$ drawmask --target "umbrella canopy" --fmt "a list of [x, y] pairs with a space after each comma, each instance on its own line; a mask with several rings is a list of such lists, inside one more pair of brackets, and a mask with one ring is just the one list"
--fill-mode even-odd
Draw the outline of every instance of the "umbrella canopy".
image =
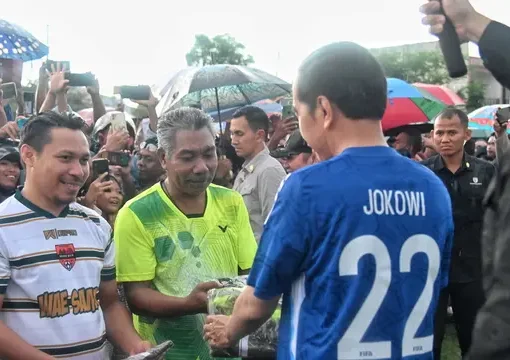
[[[495, 105], [490, 105], [479, 108], [468, 114], [469, 122], [469, 127], [472, 131], [472, 136], [480, 138], [483, 137], [485, 138], [489, 136], [494, 132], [493, 127], [495, 114], [499, 108], [505, 108], [510, 107], [510, 104], [493, 104]], [[510, 129], [508, 129], [506, 133], [510, 133]]]
[[[282, 113], [282, 106], [277, 103], [256, 103], [251, 105], [253, 105], [258, 107], [268, 114], [275, 113]], [[231, 119], [236, 110], [240, 109], [242, 107], [234, 107], [236, 108], [225, 109], [220, 111], [220, 113], [222, 120], [227, 120]], [[218, 121], [218, 114], [216, 110], [214, 110], [208, 113], [216, 121]]]
[[286, 95], [291, 92], [291, 85], [285, 81], [263, 71], [249, 67], [234, 65], [211, 65], [202, 67], [193, 67], [182, 70], [175, 75], [165, 87], [168, 91], [163, 96], [157, 107], [158, 115], [172, 109], [184, 106], [191, 106], [198, 107], [207, 112], [216, 110], [219, 114], [221, 110], [235, 108], [254, 103], [261, 100]]
[[440, 100], [444, 103], [449, 106], [461, 106], [465, 105], [465, 101], [456, 93], [452, 90], [446, 87], [447, 86], [429, 84], [417, 83], [412, 84], [422, 90], [424, 90], [429, 93], [436, 98]]
[[384, 131], [403, 126], [431, 122], [442, 110], [446, 108], [446, 105], [436, 98], [424, 91], [402, 80], [393, 78], [387, 78], [388, 92], [388, 102], [386, 110], [382, 120], [382, 126]]
[[47, 55], [48, 53], [48, 47], [36, 39], [28, 32], [19, 26], [1, 19], [0, 20], [0, 58], [28, 61], [39, 59]]

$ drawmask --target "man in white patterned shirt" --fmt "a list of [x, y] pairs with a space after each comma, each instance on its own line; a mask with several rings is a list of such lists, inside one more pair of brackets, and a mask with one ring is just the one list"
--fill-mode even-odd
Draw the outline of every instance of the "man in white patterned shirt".
[[98, 214], [74, 202], [78, 192], [85, 182], [89, 174], [89, 155], [87, 139], [82, 131], [83, 123], [80, 119], [49, 112], [35, 116], [23, 128], [20, 148], [21, 158], [26, 168], [26, 180], [24, 188], [0, 204], [0, 358], [30, 360], [62, 358], [94, 360], [103, 360], [107, 358], [106, 335], [128, 353], [135, 354], [147, 350], [151, 345], [143, 342], [136, 333], [126, 310], [118, 298], [115, 276], [115, 248], [112, 243], [111, 228]]

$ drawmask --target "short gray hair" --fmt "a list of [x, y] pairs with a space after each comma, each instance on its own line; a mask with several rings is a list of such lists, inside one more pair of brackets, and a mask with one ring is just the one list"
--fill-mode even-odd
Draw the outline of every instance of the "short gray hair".
[[215, 133], [213, 126], [213, 118], [201, 110], [188, 107], [184, 107], [164, 113], [158, 122], [157, 131], [157, 135], [159, 147], [169, 156], [171, 155], [174, 150], [175, 144], [175, 139], [178, 132], [182, 130], [191, 131], [196, 131], [205, 128], [210, 131], [211, 135], [214, 139]]

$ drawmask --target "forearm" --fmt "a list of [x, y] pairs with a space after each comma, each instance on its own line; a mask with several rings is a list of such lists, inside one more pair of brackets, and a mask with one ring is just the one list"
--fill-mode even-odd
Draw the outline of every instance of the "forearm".
[[24, 360], [28, 359], [35, 360], [50, 360], [54, 358], [35, 348], [26, 342], [13, 331], [0, 321], [0, 358], [12, 360]]
[[269, 140], [266, 145], [270, 151], [275, 150], [276, 150], [282, 139], [281, 138], [272, 136]]
[[110, 339], [125, 352], [130, 354], [133, 346], [141, 341], [139, 336], [134, 329], [131, 316], [124, 305], [119, 300], [109, 306], [104, 312], [104, 316], [108, 338]]
[[508, 136], [505, 131], [504, 133], [499, 136], [498, 137], [496, 141], [496, 159], [500, 159], [503, 155], [510, 147], [510, 139], [509, 141]]
[[47, 80], [45, 79], [39, 78], [39, 83], [36, 90], [36, 94], [35, 99], [36, 103], [35, 108], [36, 113], [40, 112], [42, 108], [42, 106], [46, 98], [48, 91]]
[[48, 92], [42, 105], [39, 112], [51, 111], [55, 106], [56, 102], [56, 95], [52, 92]]
[[256, 303], [260, 303], [260, 301], [253, 301], [252, 297], [255, 297], [250, 290], [250, 292], [244, 291], [239, 297], [236, 302], [231, 316], [227, 326], [227, 334], [228, 338], [232, 343], [236, 343], [244, 337], [254, 332], [268, 320], [274, 311], [276, 307], [267, 308], [265, 309]]
[[465, 21], [465, 25], [467, 33], [469, 40], [473, 42], [478, 44], [481, 38], [487, 27], [492, 20], [488, 18], [479, 13], [475, 12]]
[[193, 307], [187, 298], [168, 296], [150, 288], [142, 288], [130, 289], [127, 287], [126, 295], [131, 311], [138, 315], [159, 318], [172, 318], [202, 313], [206, 311], [206, 309], [200, 309]]
[[149, 119], [150, 120], [149, 127], [152, 132], [157, 133], [158, 115], [157, 117], [156, 108], [153, 106], [148, 106], [148, 109]]
[[91, 94], [92, 103], [93, 107], [93, 112], [94, 122], [96, 122], [99, 118], [105, 114], [106, 114], [106, 109], [100, 95], [93, 93], [95, 94]]
[[68, 111], [68, 106], [67, 97], [65, 93], [63, 92], [59, 93], [58, 93], [56, 97], [56, 101], [58, 108], [59, 113], [63, 113]]

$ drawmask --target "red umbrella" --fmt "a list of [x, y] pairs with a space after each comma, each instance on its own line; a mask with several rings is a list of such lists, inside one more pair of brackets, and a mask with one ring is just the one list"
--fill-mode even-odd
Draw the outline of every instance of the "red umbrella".
[[385, 132], [389, 130], [404, 126], [428, 123], [432, 120], [445, 108], [445, 104], [428, 93], [402, 80], [393, 78], [387, 78], [388, 88], [388, 104], [382, 120], [382, 127]]
[[412, 85], [428, 92], [436, 98], [437, 98], [449, 106], [460, 106], [465, 105], [465, 101], [458, 95], [452, 90], [446, 87], [447, 86], [428, 84], [416, 83]]

